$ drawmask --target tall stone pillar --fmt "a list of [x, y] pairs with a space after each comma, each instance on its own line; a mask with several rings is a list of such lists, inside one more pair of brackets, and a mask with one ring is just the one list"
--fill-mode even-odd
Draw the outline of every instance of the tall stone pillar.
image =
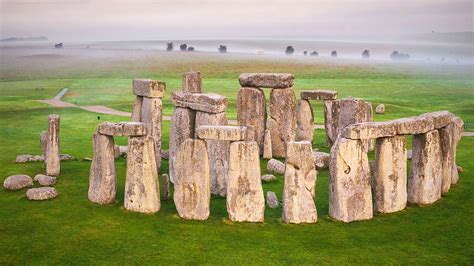
[[116, 190], [116, 177], [114, 161], [114, 140], [112, 136], [104, 135], [96, 132], [93, 136], [93, 147], [94, 155], [90, 170], [89, 182], [88, 199], [92, 202], [102, 204], [106, 204], [115, 202]]
[[58, 176], [60, 173], [60, 138], [59, 134], [60, 128], [60, 119], [59, 115], [50, 115], [48, 118], [48, 129], [46, 145], [45, 151], [45, 157], [46, 175], [53, 176]]
[[296, 122], [296, 102], [294, 92], [292, 88], [285, 88], [283, 89], [272, 89], [270, 96], [270, 116], [268, 124], [271, 135], [272, 151], [272, 155], [275, 157], [285, 157], [286, 144], [290, 141], [295, 140]]
[[259, 88], [243, 87], [238, 91], [237, 115], [237, 119], [238, 125], [252, 127], [254, 132], [254, 136], [251, 139], [257, 142], [259, 146], [260, 154], [263, 154], [264, 146], [264, 138], [267, 115], [266, 110], [266, 99], [263, 90]]

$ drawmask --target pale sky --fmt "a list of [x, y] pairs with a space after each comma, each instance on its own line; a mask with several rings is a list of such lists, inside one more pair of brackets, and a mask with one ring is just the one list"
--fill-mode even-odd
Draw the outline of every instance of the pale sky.
[[222, 39], [229, 38], [308, 38], [320, 36], [344, 37], [349, 36], [369, 36], [388, 37], [393, 35], [438, 32], [450, 32], [473, 31], [473, 0], [293, 0], [289, 1], [279, 0], [272, 1], [266, 0], [129, 0], [0, 0], [0, 34], [2, 38], [13, 37], [46, 36], [53, 40], [79, 41], [84, 40], [138, 40], [212, 38]]

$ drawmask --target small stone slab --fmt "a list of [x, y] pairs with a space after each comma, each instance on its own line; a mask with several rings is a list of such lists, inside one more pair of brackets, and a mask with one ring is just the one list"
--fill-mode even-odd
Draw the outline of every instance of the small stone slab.
[[12, 190], [19, 190], [33, 185], [33, 180], [30, 176], [21, 174], [22, 175], [14, 175], [7, 177], [4, 181], [3, 185], [5, 189]]
[[[44, 161], [44, 155], [33, 155], [25, 154], [23, 155], [17, 155], [15, 162], [17, 163], [36, 162], [40, 161]], [[60, 161], [67, 160], [75, 160], [75, 157], [71, 155], [67, 154], [60, 154]]]
[[41, 174], [37, 174], [34, 178], [34, 181], [38, 182], [40, 185], [45, 186], [51, 186], [55, 184], [56, 182], [56, 177]]
[[58, 193], [56, 189], [52, 187], [39, 187], [41, 188], [36, 188], [28, 189], [26, 193], [27, 198], [30, 200], [38, 201], [42, 200], [46, 200], [54, 198], [58, 196]]
[[315, 164], [316, 169], [326, 169], [329, 167], [330, 155], [329, 153], [321, 152], [317, 151], [313, 151], [313, 156]]
[[261, 176], [261, 180], [267, 182], [276, 181], [276, 177], [275, 176], [271, 174], [269, 174]]
[[294, 77], [292, 74], [284, 73], [244, 73], [239, 76], [239, 81], [242, 87], [248, 87], [261, 88], [259, 87], [268, 88], [289, 88], [293, 86]]
[[267, 170], [272, 173], [280, 174], [284, 174], [285, 170], [285, 165], [284, 163], [279, 161], [275, 159], [270, 159], [267, 164]]
[[216, 140], [237, 141], [246, 140], [247, 128], [244, 126], [233, 126], [211, 125], [207, 125], [205, 126], [200, 126], [197, 130], [197, 134], [198, 138], [208, 140]]
[[193, 109], [193, 110], [205, 112], [210, 113], [220, 113], [225, 111], [227, 106], [227, 98], [223, 96], [213, 93], [193, 93], [178, 91], [172, 92], [172, 101], [175, 106]]
[[195, 72], [191, 71], [193, 72], [187, 72], [183, 74], [182, 81], [182, 89], [183, 91], [187, 91], [193, 93], [201, 93], [202, 87], [201, 73], [199, 72]]
[[101, 122], [98, 127], [98, 132], [103, 135], [114, 136], [143, 136], [147, 134], [147, 128], [145, 123], [137, 122], [121, 122], [117, 123], [109, 122]]
[[307, 91], [302, 91], [300, 94], [301, 99], [306, 100], [336, 100], [338, 95], [338, 91], [328, 90], [305, 90]]
[[451, 122], [454, 117], [454, 115], [447, 111], [440, 111], [438, 112], [427, 113], [419, 116], [399, 119], [382, 122], [366, 122], [349, 125], [342, 132], [342, 136], [346, 138], [355, 139], [374, 139], [384, 137], [389, 137], [397, 135], [402, 135], [423, 134], [433, 130], [447, 126]]
[[138, 96], [141, 96], [153, 98], [163, 98], [166, 89], [166, 85], [164, 82], [156, 80], [146, 79], [140, 79], [136, 78], [134, 79], [133, 80], [133, 93]]
[[376, 111], [375, 109], [376, 114], [384, 114], [385, 112], [385, 106], [384, 104], [380, 104], [376, 106]]

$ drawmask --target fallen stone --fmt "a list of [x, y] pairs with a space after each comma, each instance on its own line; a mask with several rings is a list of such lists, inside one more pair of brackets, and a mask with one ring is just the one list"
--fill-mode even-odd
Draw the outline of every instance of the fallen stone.
[[60, 154], [60, 161], [67, 160], [75, 160], [75, 157], [71, 155], [67, 154]]
[[312, 142], [313, 138], [314, 126], [313, 110], [309, 101], [300, 99], [296, 108], [297, 134], [296, 139], [299, 141], [307, 141]]
[[302, 91], [300, 94], [301, 99], [304, 100], [336, 100], [338, 95], [338, 91], [326, 90], [309, 90], [307, 91]]
[[167, 160], [169, 159], [169, 150], [161, 150], [161, 158]]
[[463, 173], [464, 171], [463, 167], [462, 167], [458, 165], [456, 166], [457, 168], [458, 173]]
[[135, 78], [134, 80], [133, 78], [133, 93], [138, 96], [150, 97], [151, 98], [163, 98], [166, 89], [166, 85], [164, 82], [155, 80], [145, 79], [139, 79]]
[[385, 106], [384, 104], [380, 104], [376, 106], [376, 111], [374, 111], [378, 114], [384, 114], [385, 112]]
[[296, 122], [296, 105], [294, 92], [291, 87], [284, 89], [272, 89], [270, 96], [270, 117], [268, 121], [268, 128], [271, 134], [272, 154], [275, 157], [285, 157], [286, 144], [290, 141], [295, 140]]
[[201, 93], [202, 89], [201, 73], [199, 72], [195, 72], [191, 71], [193, 72], [187, 72], [183, 74], [182, 81], [182, 90], [187, 92], [196, 93]]
[[272, 150], [271, 135], [270, 130], [266, 129], [265, 132], [264, 137], [263, 154], [263, 158], [266, 159], [270, 159], [273, 157]]
[[17, 155], [15, 162], [18, 163], [35, 162], [40, 161], [44, 161], [44, 155]]
[[408, 181], [408, 201], [412, 203], [421, 204], [429, 204], [433, 203], [441, 198], [442, 186], [442, 175], [441, 152], [439, 133], [436, 129], [423, 134], [418, 134], [413, 136], [413, 156], [411, 164], [410, 175]]
[[308, 141], [294, 142], [292, 141], [288, 143], [286, 161], [286, 166], [283, 196], [283, 205], [282, 220], [286, 223], [317, 223], [317, 212], [314, 200], [315, 190], [317, 175], [310, 142]]
[[170, 198], [170, 180], [168, 174], [162, 174], [161, 179], [161, 196], [163, 200], [169, 200]]
[[154, 213], [159, 211], [161, 207], [159, 186], [157, 178], [158, 174], [155, 157], [154, 141], [151, 136], [145, 136], [141, 137], [130, 137], [128, 143], [127, 165], [125, 186], [124, 205], [125, 210], [144, 213]]
[[47, 175], [56, 176], [60, 175], [60, 135], [59, 137], [60, 131], [60, 119], [59, 115], [53, 115], [48, 116], [48, 130], [46, 143], [45, 154], [45, 166]]
[[178, 91], [172, 92], [172, 101], [174, 105], [178, 107], [189, 108], [194, 110], [199, 111], [210, 113], [218, 113], [225, 112], [227, 105], [227, 98], [223, 96], [213, 93], [193, 93]]
[[137, 122], [120, 122], [116, 123], [110, 122], [103, 122], [98, 125], [98, 132], [101, 134], [111, 136], [143, 136], [147, 134], [147, 128], [145, 123]]
[[91, 165], [89, 179], [88, 199], [92, 202], [102, 204], [106, 204], [115, 202], [116, 188], [116, 180], [114, 160], [114, 140], [112, 136], [104, 135], [97, 133], [93, 134], [93, 144], [94, 156]]
[[34, 181], [38, 182], [41, 186], [53, 186], [56, 182], [56, 177], [41, 174], [37, 174], [34, 178]]
[[408, 150], [407, 153], [407, 159], [410, 160], [412, 159], [412, 150]]
[[190, 138], [194, 138], [195, 121], [196, 113], [195, 111], [187, 108], [176, 107], [171, 118], [171, 124], [169, 146], [169, 169], [170, 181], [174, 183], [174, 174], [175, 170], [174, 163], [175, 165], [176, 152], [179, 145], [183, 143], [186, 139]]
[[371, 177], [367, 154], [364, 149], [362, 140], [354, 140], [343, 138], [338, 138], [331, 150], [329, 188], [329, 216], [337, 220], [348, 222], [359, 220], [371, 219], [373, 216], [373, 209], [371, 187], [370, 183]]
[[267, 116], [266, 109], [266, 99], [263, 90], [256, 88], [250, 88], [244, 87], [239, 90], [238, 94], [237, 111], [237, 121], [239, 126], [253, 127], [253, 133], [251, 140], [256, 141], [259, 146], [260, 154], [264, 153], [263, 152], [264, 146], [264, 138], [266, 123]]
[[278, 208], [279, 204], [277, 196], [275, 192], [269, 191], [268, 190], [266, 200], [267, 206], [273, 209]]
[[314, 151], [313, 152], [313, 157], [315, 164], [316, 169], [326, 169], [329, 167], [330, 155], [329, 153]]
[[266, 175], [261, 176], [261, 180], [267, 182], [276, 181], [276, 177], [274, 175], [268, 174]]
[[134, 122], [141, 122], [141, 113], [143, 101], [143, 96], [136, 96], [136, 99], [132, 108], [131, 121]]
[[231, 142], [230, 148], [229, 173], [227, 187], [227, 210], [230, 221], [245, 222], [263, 222], [264, 218], [265, 200], [261, 183], [259, 152], [257, 142]]
[[270, 159], [267, 164], [267, 170], [272, 173], [279, 174], [284, 174], [285, 172], [285, 164], [275, 159]]
[[161, 165], [161, 152], [162, 130], [162, 102], [160, 98], [152, 98], [144, 97], [142, 106], [141, 115], [141, 121], [146, 125], [148, 134], [153, 138], [156, 164], [157, 169], [159, 170]]
[[13, 175], [6, 178], [3, 183], [3, 187], [6, 189], [11, 190], [19, 190], [33, 185], [33, 181], [31, 177], [27, 175]]
[[208, 219], [210, 212], [210, 197], [211, 193], [210, 186], [209, 164], [208, 160], [207, 147], [205, 141], [201, 140], [186, 139], [178, 148], [176, 158], [174, 188], [174, 200], [179, 216], [185, 219], [204, 220]]
[[246, 139], [247, 129], [245, 126], [236, 126], [214, 125], [206, 125], [198, 127], [196, 131], [198, 138], [208, 140], [214, 140], [235, 141], [241, 141]]
[[268, 88], [288, 88], [293, 86], [294, 77], [292, 74], [282, 73], [244, 73], [239, 76], [239, 82], [242, 87], [248, 87], [261, 88], [259, 87]]
[[375, 163], [372, 171], [373, 177], [372, 183], [374, 202], [374, 211], [384, 213], [390, 213], [402, 210], [406, 207], [407, 197], [407, 155], [405, 135], [392, 137], [380, 138], [376, 139], [376, 146]]
[[36, 200], [34, 201], [46, 200], [50, 199], [55, 198], [58, 196], [57, 190], [53, 187], [42, 187], [38, 188], [33, 188], [29, 189], [26, 191], [26, 195], [29, 200]]

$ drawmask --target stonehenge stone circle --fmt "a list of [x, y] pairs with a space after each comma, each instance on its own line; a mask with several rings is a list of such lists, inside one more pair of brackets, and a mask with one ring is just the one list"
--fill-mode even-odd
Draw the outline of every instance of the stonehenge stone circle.
[[313, 111], [310, 102], [307, 100], [300, 99], [298, 103], [296, 110], [297, 132], [296, 141], [307, 141], [312, 142], [313, 138], [313, 130], [314, 132], [313, 125], [314, 124]]
[[53, 187], [42, 187], [38, 188], [32, 188], [27, 190], [26, 193], [26, 197], [30, 200], [38, 201], [42, 200], [46, 200], [54, 198], [58, 196], [58, 194], [57, 190]]
[[267, 117], [266, 106], [266, 99], [263, 91], [259, 88], [241, 87], [238, 93], [237, 108], [237, 119], [238, 125], [243, 126], [251, 126], [254, 130], [254, 135], [252, 140], [256, 141], [259, 144], [260, 154], [262, 154], [264, 149], [264, 137]]
[[201, 73], [199, 72], [187, 72], [183, 74], [182, 81], [182, 90], [187, 92], [196, 93], [201, 93], [202, 89]]
[[58, 176], [60, 173], [60, 139], [59, 135], [60, 125], [60, 117], [57, 115], [50, 115], [48, 118], [48, 129], [46, 143], [45, 154], [45, 158], [46, 174], [52, 176]]
[[94, 155], [90, 170], [89, 182], [88, 199], [92, 202], [102, 204], [106, 204], [115, 202], [116, 190], [116, 177], [114, 161], [114, 140], [112, 136], [104, 135], [97, 133], [93, 134], [93, 147]]
[[30, 176], [22, 174], [18, 175], [13, 175], [6, 178], [3, 183], [3, 187], [6, 189], [11, 190], [19, 190], [33, 185], [33, 180]]
[[272, 155], [275, 157], [285, 157], [286, 144], [290, 141], [295, 140], [296, 118], [296, 102], [294, 92], [292, 88], [286, 88], [282, 89], [272, 89], [270, 95], [270, 116], [268, 119], [268, 126], [271, 134], [272, 150]]
[[263, 88], [288, 88], [293, 86], [294, 77], [292, 74], [280, 73], [244, 73], [239, 76], [239, 82], [242, 87]]

